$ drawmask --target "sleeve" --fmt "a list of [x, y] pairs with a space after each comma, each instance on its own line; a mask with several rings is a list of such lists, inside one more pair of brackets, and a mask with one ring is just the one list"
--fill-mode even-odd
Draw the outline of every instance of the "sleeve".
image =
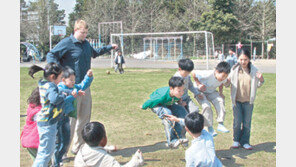
[[64, 103], [72, 103], [75, 99], [75, 97], [71, 95], [70, 95], [66, 97], [64, 101], [66, 102]]
[[192, 82], [191, 77], [189, 77], [188, 88], [194, 95], [195, 96], [199, 95], [200, 93], [196, 87], [194, 87]]
[[[231, 70], [230, 74], [229, 74], [225, 83], [224, 84], [225, 87], [229, 87], [231, 84], [232, 74], [233, 76], [234, 70]], [[229, 81], [228, 82], [228, 80], [229, 80]]]
[[47, 91], [48, 93], [47, 92], [47, 97], [51, 104], [56, 105], [57, 105], [63, 102], [66, 96], [63, 94], [59, 93], [58, 88], [54, 86], [50, 86]]
[[76, 87], [77, 91], [79, 90], [83, 90], [83, 91], [88, 88], [91, 84], [93, 80], [93, 77], [90, 77], [87, 75], [86, 74], [83, 80], [80, 84], [75, 84], [75, 89]]
[[152, 108], [161, 103], [162, 102], [162, 98], [158, 96], [155, 96], [153, 97], [148, 100], [142, 105], [142, 109]]
[[51, 50], [48, 53], [46, 57], [47, 63], [49, 63], [53, 62], [59, 64], [60, 64], [60, 59], [66, 54], [67, 50], [67, 46], [65, 42], [63, 41], [60, 42]]
[[96, 49], [95, 49], [92, 47], [91, 47], [93, 51], [92, 53], [93, 53], [92, 57], [95, 58], [108, 52], [112, 49], [112, 45], [107, 45], [109, 46], [104, 46], [100, 48]]

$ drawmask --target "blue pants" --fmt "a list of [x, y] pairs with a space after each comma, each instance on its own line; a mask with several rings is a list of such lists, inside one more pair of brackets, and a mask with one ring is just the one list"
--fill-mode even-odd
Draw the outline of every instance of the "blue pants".
[[[171, 106], [159, 106], [152, 108], [152, 111], [157, 114], [160, 119], [161, 119], [163, 124], [164, 124], [164, 128], [167, 140], [167, 143], [170, 144], [175, 142], [179, 139], [177, 138], [185, 138], [185, 128], [178, 123], [176, 122], [174, 127], [172, 129], [172, 125], [173, 125], [171, 121], [168, 121], [164, 120], [164, 114], [171, 115], [173, 115], [179, 118], [186, 118], [184, 117], [188, 114], [187, 113], [186, 109], [182, 106], [174, 104]], [[175, 132], [174, 130], [175, 128]]]
[[57, 123], [55, 123], [55, 124], [43, 126], [39, 126], [37, 123], [37, 127], [39, 135], [39, 145], [37, 155], [34, 162], [32, 167], [47, 167], [50, 160], [54, 152], [56, 136], [57, 132]]
[[59, 167], [60, 166], [60, 162], [62, 162], [62, 157], [67, 151], [70, 144], [70, 124], [69, 117], [64, 115], [63, 115], [59, 121], [57, 125], [58, 132], [57, 133], [57, 137], [55, 150], [53, 159], [54, 165], [55, 167]]
[[233, 105], [233, 118], [234, 116], [233, 125], [233, 135], [234, 139], [233, 140], [238, 142], [242, 145], [246, 144], [250, 144], [249, 142], [250, 138], [251, 124], [252, 115], [253, 107], [255, 105], [248, 103], [250, 102], [245, 102], [243, 103], [236, 101], [236, 105], [237, 106]]

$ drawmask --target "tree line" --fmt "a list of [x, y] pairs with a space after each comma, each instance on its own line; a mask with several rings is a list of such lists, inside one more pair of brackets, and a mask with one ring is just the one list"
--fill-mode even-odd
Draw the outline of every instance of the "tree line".
[[[89, 25], [89, 31], [88, 38], [98, 38], [98, 22], [123, 21], [123, 33], [144, 32], [161, 32], [184, 31], [211, 31], [214, 35], [216, 46], [227, 43], [236, 43], [239, 41], [245, 43], [251, 40], [265, 42], [266, 40], [276, 36], [276, 0], [154, 0], [100, 0], [76, 0], [76, 4], [73, 12], [69, 14], [69, 21], [67, 27], [67, 35], [73, 34], [74, 23], [76, 19], [85, 19]], [[21, 0], [21, 10], [34, 11], [38, 11], [38, 22], [32, 24], [21, 20], [21, 40], [26, 41], [30, 33], [39, 36], [37, 43], [40, 50], [45, 54], [49, 49], [49, 25], [64, 25], [65, 10], [58, 10], [58, 5], [52, 0], [37, 0], [26, 5], [25, 0]], [[60, 40], [58, 36], [53, 39], [53, 44], [55, 44]], [[263, 50], [265, 45], [262, 45]]]

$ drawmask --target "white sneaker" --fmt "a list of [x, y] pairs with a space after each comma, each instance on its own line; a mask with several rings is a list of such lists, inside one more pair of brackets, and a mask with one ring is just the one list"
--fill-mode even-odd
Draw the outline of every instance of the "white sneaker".
[[185, 147], [189, 146], [188, 145], [189, 140], [185, 138], [181, 138], [183, 139], [180, 139], [183, 146]]
[[248, 150], [252, 150], [254, 148], [252, 146], [248, 144], [244, 144], [243, 147], [244, 149]]
[[181, 140], [177, 140], [176, 142], [168, 144], [166, 144], [169, 148], [173, 149], [177, 149], [180, 144], [181, 144]]
[[217, 134], [215, 130], [214, 131], [213, 127], [208, 127], [208, 131], [213, 137], [217, 136]]
[[218, 124], [217, 130], [223, 133], [229, 133], [229, 130], [222, 124]]
[[142, 155], [142, 152], [138, 149], [134, 155], [133, 155], [131, 160], [126, 164], [126, 166], [130, 166], [139, 167], [143, 165], [144, 165], [144, 159]]
[[240, 144], [239, 142], [235, 141], [234, 141], [231, 147], [232, 148], [239, 148]]

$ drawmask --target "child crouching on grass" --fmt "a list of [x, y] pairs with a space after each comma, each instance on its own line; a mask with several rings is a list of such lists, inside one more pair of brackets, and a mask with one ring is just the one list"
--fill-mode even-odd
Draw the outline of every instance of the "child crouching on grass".
[[178, 123], [174, 123], [165, 119], [164, 118], [164, 114], [170, 115], [174, 115], [181, 118], [185, 118], [185, 117], [187, 113], [186, 109], [182, 106], [175, 103], [180, 102], [181, 97], [184, 93], [184, 80], [180, 77], [172, 77], [169, 81], [169, 86], [160, 88], [155, 91], [150, 95], [150, 99], [145, 102], [142, 106], [141, 108], [144, 109], [151, 108], [152, 111], [157, 114], [157, 116], [161, 119], [165, 129], [165, 132], [167, 140], [167, 146], [171, 148], [177, 148], [181, 144], [188, 144], [188, 139], [186, 139], [185, 132], [185, 130], [183, 134], [182, 132], [184, 128]]
[[40, 99], [42, 107], [41, 111], [37, 115], [37, 127], [39, 135], [39, 143], [37, 155], [32, 167], [39, 167], [48, 166], [48, 162], [49, 162], [54, 151], [57, 131], [57, 123], [61, 116], [63, 106], [66, 95], [62, 93], [59, 93], [57, 85], [60, 82], [62, 74], [62, 67], [55, 63], [48, 63], [44, 69], [40, 67], [35, 65], [31, 66], [29, 70], [29, 74], [32, 78], [35, 73], [42, 70], [43, 72], [43, 79], [40, 80], [38, 84], [39, 88], [40, 95]]
[[211, 134], [210, 134], [205, 130], [203, 130], [204, 126], [204, 119], [203, 115], [202, 115], [197, 112], [193, 112], [186, 115], [185, 120], [181, 118], [178, 118], [172, 115], [166, 115], [170, 121], [173, 121], [178, 122], [185, 127], [186, 130], [193, 138], [191, 146], [187, 149], [185, 153], [186, 167], [197, 167], [201, 166], [210, 167], [222, 167], [222, 163], [221, 162], [216, 156], [213, 138]]
[[[120, 167], [121, 165], [115, 160], [116, 159], [107, 153], [107, 151], [103, 148], [106, 146], [107, 142], [107, 138], [105, 129], [104, 125], [99, 122], [88, 122], [84, 127], [81, 133], [82, 137], [85, 142], [80, 148], [76, 156], [75, 155], [74, 166], [77, 167], [90, 167], [88, 166], [95, 167]], [[122, 167], [137, 167], [142, 166], [144, 162], [141, 151], [137, 149], [137, 151], [133, 156], [131, 160]]]

